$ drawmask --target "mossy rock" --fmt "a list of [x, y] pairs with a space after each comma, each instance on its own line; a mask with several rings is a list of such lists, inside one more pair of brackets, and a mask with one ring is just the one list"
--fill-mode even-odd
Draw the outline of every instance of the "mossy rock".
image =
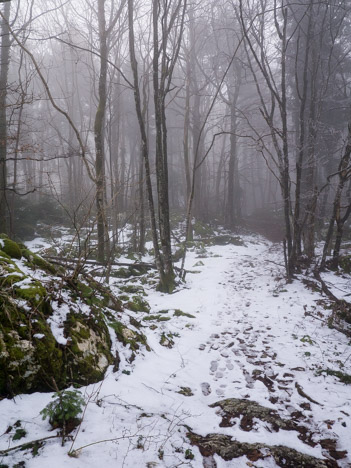
[[230, 245], [241, 246], [245, 246], [245, 245], [242, 239], [238, 236], [235, 236], [223, 234], [222, 235], [218, 235], [210, 238], [205, 239], [201, 239], [205, 246], [206, 245], [208, 246], [215, 245], [221, 246]]
[[129, 284], [127, 285], [119, 286], [120, 291], [130, 294], [137, 294], [145, 296], [147, 295], [144, 290], [142, 286]]
[[131, 277], [132, 275], [129, 269], [127, 268], [119, 268], [111, 271], [111, 277], [120, 278], [124, 278], [126, 279]]
[[179, 317], [183, 316], [189, 318], [197, 318], [194, 315], [187, 313], [184, 312], [179, 309], [176, 309], [173, 315], [177, 317]]
[[[52, 391], [56, 386], [61, 390], [73, 384], [85, 385], [98, 382], [103, 378], [107, 367], [115, 361], [111, 353], [111, 342], [109, 332], [103, 315], [100, 311], [101, 307], [111, 299], [107, 293], [93, 301], [90, 308], [92, 312], [89, 316], [81, 314], [72, 298], [72, 307], [63, 329], [68, 344], [58, 343], [48, 322], [53, 313], [52, 300], [56, 301], [56, 308], [60, 300], [55, 289], [56, 277], [49, 278], [54, 270], [49, 267], [46, 261], [22, 247], [29, 268], [42, 270], [46, 272], [45, 284], [51, 284], [49, 293], [47, 287], [23, 273], [9, 255], [1, 251], [0, 260], [0, 340], [0, 397], [11, 397], [20, 393], [30, 393], [36, 391]], [[60, 289], [65, 289], [69, 296], [78, 295], [84, 304], [88, 304], [88, 299], [96, 294], [91, 287], [77, 281], [77, 287], [63, 279]]]
[[126, 307], [132, 311], [137, 312], [147, 312], [147, 314], [150, 310], [150, 307], [148, 303], [142, 297], [138, 296], [133, 296], [131, 301], [130, 299], [126, 305]]
[[68, 339], [68, 343], [65, 349], [66, 369], [67, 374], [71, 377], [73, 383], [84, 385], [101, 381], [108, 366], [114, 362], [114, 358], [111, 352], [111, 341], [107, 326], [102, 315], [97, 313], [89, 316], [72, 312], [67, 317], [64, 326], [64, 334]]
[[21, 259], [22, 255], [21, 250], [18, 244], [12, 240], [8, 238], [5, 234], [1, 234], [0, 237], [0, 250], [1, 250], [9, 256], [9, 257], [17, 259]]
[[48, 305], [48, 293], [45, 287], [38, 281], [31, 278], [20, 269], [12, 259], [10, 259], [8, 255], [5, 254], [0, 257], [0, 286], [6, 290], [9, 295], [16, 299], [24, 300], [28, 303], [28, 307], [35, 307], [45, 314], [49, 312], [50, 307]]
[[[19, 282], [26, 278], [22, 272], [16, 268], [7, 268], [5, 269], [1, 267], [1, 262], [0, 264], [0, 286], [4, 288], [8, 287], [12, 287], [14, 284]], [[4, 272], [5, 274], [2, 273]]]
[[160, 340], [160, 345], [166, 347], [170, 349], [173, 348], [175, 343], [174, 344], [173, 336], [171, 333], [165, 334], [167, 333], [162, 333]]
[[0, 305], [5, 312], [6, 318], [2, 317], [0, 325], [0, 396], [11, 397], [19, 393], [31, 393], [37, 391], [53, 391], [53, 378], [58, 388], [62, 389], [74, 384], [85, 385], [98, 382], [102, 379], [108, 366], [115, 361], [110, 351], [111, 343], [107, 327], [102, 317], [87, 317], [70, 313], [65, 324], [65, 334], [69, 339], [66, 346], [58, 344], [45, 318], [40, 313], [30, 314], [16, 306], [10, 301], [1, 300]]
[[48, 294], [46, 289], [39, 281], [35, 280], [31, 280], [31, 282], [27, 284], [14, 284], [14, 292], [16, 297], [29, 301], [33, 305], [39, 305], [45, 302], [46, 298]]
[[175, 251], [172, 255], [172, 259], [174, 262], [178, 262], [179, 261], [183, 258], [185, 249], [183, 245], [180, 245]]
[[0, 308], [3, 312], [0, 322], [0, 396], [13, 396], [19, 393], [30, 393], [36, 391], [51, 391], [53, 387], [52, 377], [55, 377], [58, 386], [63, 384], [62, 361], [62, 352], [53, 336], [50, 328], [43, 314], [37, 309], [33, 309], [30, 313], [18, 305], [14, 299], [3, 293], [0, 298]]
[[184, 396], [189, 397], [194, 395], [194, 394], [191, 389], [190, 387], [180, 387], [180, 390], [176, 393], [178, 393]]
[[8, 264], [14, 264], [14, 262], [12, 261], [10, 256], [0, 249], [0, 261], [4, 262]]
[[116, 311], [122, 311], [122, 303], [119, 298], [114, 297], [107, 287], [104, 291], [100, 291], [99, 284], [92, 280], [87, 284], [81, 281], [76, 281], [73, 285], [71, 284], [70, 286], [74, 295], [78, 295], [83, 301], [83, 302], [92, 307], [93, 311], [97, 311], [98, 312], [106, 307], [110, 307], [112, 309]]
[[190, 440], [192, 444], [198, 447], [202, 456], [209, 457], [216, 454], [226, 461], [230, 461], [237, 458], [245, 456], [251, 461], [264, 460], [268, 456], [272, 457], [278, 466], [289, 468], [299, 467], [320, 468], [337, 468], [339, 465], [335, 460], [315, 458], [315, 457], [301, 453], [289, 447], [279, 445], [271, 446], [259, 443], [249, 443], [237, 441], [228, 435], [220, 434], [210, 434], [203, 436], [190, 432], [186, 435]]
[[341, 268], [342, 268], [344, 272], [350, 274], [351, 272], [351, 255], [343, 255], [345, 256], [340, 256], [339, 260], [339, 264]]
[[195, 235], [201, 237], [206, 237], [214, 235], [214, 232], [211, 226], [202, 222], [198, 221], [197, 221], [193, 224], [192, 228]]
[[245, 246], [244, 242], [239, 236], [223, 235], [219, 235], [214, 238], [214, 244], [217, 245], [227, 245], [229, 244], [237, 246]]
[[330, 376], [334, 376], [338, 378], [340, 381], [341, 382], [345, 384], [351, 385], [351, 375], [349, 374], [344, 373], [340, 371], [336, 371], [331, 369], [321, 369], [316, 372], [317, 375], [321, 375], [325, 374]]
[[143, 318], [144, 321], [155, 321], [162, 322], [171, 320], [171, 317], [169, 317], [158, 314], [159, 315], [148, 315], [144, 317]]
[[140, 345], [144, 345], [148, 352], [152, 350], [147, 343], [147, 340], [144, 334], [134, 331], [129, 328], [120, 322], [119, 321], [109, 322], [110, 327], [115, 331], [117, 339], [125, 346], [129, 346], [133, 352], [140, 350]]
[[120, 295], [118, 297], [119, 300], [124, 302], [124, 303], [128, 302], [130, 298], [129, 297], [128, 295], [124, 294]]
[[273, 430], [277, 432], [281, 429], [288, 430], [298, 430], [297, 425], [291, 420], [282, 419], [278, 414], [276, 410], [262, 406], [253, 400], [230, 398], [228, 399], [222, 400], [210, 405], [211, 408], [220, 408], [220, 413], [222, 417], [221, 427], [228, 427], [234, 425], [233, 419], [237, 418], [240, 419], [240, 428], [245, 431], [249, 431], [253, 428], [254, 424], [257, 419], [270, 424]]
[[134, 276], [139, 276], [143, 275], [147, 272], [149, 268], [145, 267], [136, 267], [131, 264], [131, 266], [127, 268], [122, 267], [112, 271], [111, 273], [111, 277], [122, 278], [128, 279]]
[[44, 259], [40, 256], [32, 252], [28, 249], [26, 248], [22, 248], [21, 251], [22, 255], [26, 260], [28, 262], [26, 262], [28, 266], [35, 269], [36, 267], [52, 274], [56, 274], [58, 270], [58, 268], [56, 267], [51, 263]]

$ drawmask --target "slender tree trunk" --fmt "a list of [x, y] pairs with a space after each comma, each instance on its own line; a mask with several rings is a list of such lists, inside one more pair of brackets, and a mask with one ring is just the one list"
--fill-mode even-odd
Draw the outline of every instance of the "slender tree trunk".
[[129, 46], [131, 62], [131, 66], [133, 75], [134, 95], [136, 110], [141, 137], [142, 156], [144, 161], [147, 193], [151, 226], [155, 260], [158, 271], [161, 277], [164, 273], [163, 261], [161, 255], [158, 243], [158, 238], [156, 220], [155, 211], [152, 188], [150, 165], [148, 147], [148, 141], [145, 122], [143, 116], [140, 93], [139, 87], [138, 66], [135, 54], [134, 43], [135, 45], [133, 18], [134, 4], [134, 0], [128, 0], [128, 14], [129, 36]]
[[[170, 226], [169, 200], [168, 185], [168, 164], [167, 131], [165, 105], [166, 92], [165, 88], [166, 72], [165, 65], [165, 58], [167, 43], [167, 37], [165, 37], [164, 25], [160, 45], [159, 30], [159, 21], [161, 13], [158, 0], [153, 0], [153, 83], [155, 114], [156, 140], [156, 170], [158, 201], [159, 227], [163, 257], [164, 273], [159, 288], [170, 293], [174, 287], [174, 275], [172, 261]], [[162, 63], [160, 77], [160, 58]], [[160, 57], [160, 50], [162, 50], [162, 57]]]
[[342, 234], [343, 225], [349, 216], [351, 211], [351, 207], [349, 206], [344, 217], [345, 220], [342, 224], [341, 211], [341, 206], [342, 194], [345, 184], [350, 177], [350, 171], [349, 167], [351, 155], [351, 122], [348, 128], [348, 134], [346, 147], [342, 158], [339, 165], [338, 172], [339, 181], [337, 187], [333, 205], [333, 211], [331, 216], [323, 250], [320, 268], [322, 269], [325, 266], [326, 258], [333, 233], [335, 222], [339, 223], [338, 230], [338, 236], [335, 245], [333, 256], [333, 265], [338, 266], [339, 256]]
[[4, 18], [1, 25], [1, 41], [0, 62], [1, 66], [0, 73], [0, 231], [3, 232], [8, 233], [9, 229], [7, 217], [8, 212], [7, 189], [7, 169], [6, 165], [7, 151], [7, 117], [6, 113], [7, 93], [7, 86], [10, 55], [10, 32], [8, 27], [10, 15], [10, 2], [4, 3]]
[[96, 157], [95, 163], [96, 173], [96, 193], [97, 225], [98, 249], [97, 258], [99, 262], [104, 263], [106, 258], [106, 239], [108, 235], [106, 231], [105, 190], [105, 150], [104, 146], [105, 132], [104, 128], [106, 108], [107, 66], [107, 40], [105, 14], [105, 0], [98, 0], [98, 21], [99, 29], [100, 51], [99, 95], [99, 99], [94, 126]]
[[187, 74], [186, 78], [185, 101], [184, 124], [184, 134], [183, 141], [184, 159], [185, 175], [186, 183], [186, 201], [188, 198], [190, 193], [191, 187], [190, 163], [189, 158], [189, 137], [190, 115], [190, 61], [187, 53], [186, 62], [186, 72]]
[[296, 162], [296, 179], [295, 198], [294, 221], [294, 227], [293, 256], [293, 260], [295, 263], [297, 258], [301, 253], [301, 234], [302, 230], [301, 221], [301, 195], [302, 173], [302, 169], [305, 156], [305, 129], [306, 125], [305, 118], [306, 105], [307, 101], [308, 79], [308, 73], [310, 53], [311, 24], [312, 20], [312, 15], [309, 11], [309, 19], [306, 36], [306, 42], [304, 58], [304, 64], [302, 82], [302, 93], [298, 92], [297, 93], [299, 100], [299, 113], [298, 126], [299, 130], [298, 147], [298, 152]]

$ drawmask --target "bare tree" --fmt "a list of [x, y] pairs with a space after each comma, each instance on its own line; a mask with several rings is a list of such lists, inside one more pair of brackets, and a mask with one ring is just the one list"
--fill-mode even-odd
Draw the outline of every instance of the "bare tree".
[[7, 220], [8, 213], [7, 188], [7, 169], [6, 165], [7, 151], [7, 112], [6, 114], [7, 100], [8, 76], [10, 57], [10, 32], [9, 28], [10, 14], [10, 1], [4, 4], [4, 10], [1, 25], [1, 42], [0, 61], [1, 65], [0, 76], [0, 220], [1, 226], [0, 230], [4, 232], [8, 232], [9, 228]]

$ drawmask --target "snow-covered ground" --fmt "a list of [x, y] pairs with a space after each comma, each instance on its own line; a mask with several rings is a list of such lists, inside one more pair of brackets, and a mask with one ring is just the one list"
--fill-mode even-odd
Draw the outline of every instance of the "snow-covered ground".
[[[306, 288], [299, 280], [286, 285], [280, 249], [260, 237], [244, 237], [245, 246], [217, 246], [208, 248], [204, 258], [195, 251], [189, 253], [186, 267], [189, 271], [186, 284], [172, 295], [161, 294], [146, 285], [152, 315], [167, 309], [169, 317], [178, 309], [195, 317], [179, 316], [143, 329], [152, 351], [143, 350], [132, 364], [127, 364], [123, 357], [123, 347], [117, 344], [123, 364], [116, 374], [110, 368], [103, 382], [82, 389], [88, 402], [80, 429], [73, 434], [74, 438], [62, 447], [59, 439], [48, 440], [35, 458], [30, 452], [15, 451], [1, 458], [0, 462], [11, 467], [24, 460], [26, 468], [167, 467], [187, 466], [192, 467], [214, 466], [213, 459], [219, 467], [244, 467], [251, 466], [265, 468], [277, 466], [271, 457], [255, 462], [243, 457], [226, 462], [218, 456], [206, 462], [196, 447], [190, 445], [186, 435], [189, 429], [198, 434], [220, 433], [229, 435], [239, 441], [272, 445], [283, 445], [318, 458], [329, 456], [317, 441], [328, 439], [337, 440], [337, 451], [349, 450], [349, 454], [337, 462], [340, 467], [351, 467], [351, 388], [322, 370], [329, 369], [351, 374], [351, 341], [344, 335], [328, 327], [326, 317], [330, 312], [317, 302], [322, 296]], [[40, 412], [51, 399], [51, 394], [35, 394], [0, 401], [0, 449], [53, 435], [48, 422], [41, 419]], [[251, 431], [242, 430], [238, 423], [231, 427], [220, 427], [221, 418], [216, 408], [208, 406], [225, 398], [247, 399], [276, 410], [283, 419], [292, 419], [299, 411], [299, 423], [308, 427], [316, 444], [314, 448], [298, 438], [299, 432], [282, 430], [273, 433], [267, 424], [257, 420]], [[6, 433], [7, 427], [20, 420], [28, 435], [18, 442], [12, 440], [13, 432]], [[172, 348], [160, 345], [160, 337], [162, 333], [175, 343]], [[76, 458], [68, 456], [69, 451], [75, 451]]]

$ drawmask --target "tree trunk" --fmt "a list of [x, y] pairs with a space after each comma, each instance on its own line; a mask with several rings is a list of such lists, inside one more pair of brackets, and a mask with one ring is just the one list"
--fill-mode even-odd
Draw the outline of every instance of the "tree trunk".
[[159, 248], [154, 202], [153, 197], [150, 166], [147, 135], [145, 122], [143, 116], [140, 93], [139, 87], [138, 66], [135, 54], [134, 42], [135, 44], [133, 18], [134, 4], [134, 0], [128, 0], [128, 13], [129, 35], [129, 46], [131, 62], [131, 66], [133, 75], [134, 95], [137, 117], [140, 131], [142, 155], [145, 166], [145, 173], [147, 193], [151, 226], [151, 230], [155, 257], [155, 261], [160, 277], [164, 273], [163, 262]]
[[351, 211], [351, 207], [349, 206], [346, 211], [344, 218], [341, 218], [341, 204], [342, 194], [345, 184], [350, 177], [350, 171], [349, 166], [351, 154], [351, 122], [348, 127], [348, 134], [346, 147], [338, 169], [338, 174], [339, 180], [334, 200], [332, 216], [331, 216], [324, 246], [323, 251], [320, 268], [324, 267], [329, 246], [332, 238], [335, 222], [338, 224], [338, 231], [333, 256], [333, 266], [337, 267], [338, 265], [340, 248], [343, 229], [343, 225], [349, 216]]
[[97, 225], [98, 247], [97, 258], [99, 262], [104, 263], [106, 258], [106, 242], [108, 234], [106, 230], [105, 193], [105, 172], [104, 168], [105, 160], [105, 151], [104, 144], [105, 132], [104, 128], [106, 108], [107, 67], [107, 40], [105, 14], [105, 0], [98, 0], [98, 19], [99, 29], [100, 51], [100, 63], [99, 86], [98, 93], [99, 99], [94, 126], [96, 157], [95, 163], [96, 175], [96, 198], [97, 220]]
[[[168, 177], [167, 125], [166, 124], [165, 101], [166, 96], [165, 83], [166, 77], [165, 58], [167, 43], [167, 39], [164, 35], [164, 30], [161, 40], [161, 45], [159, 42], [159, 26], [160, 10], [158, 0], [153, 0], [153, 83], [155, 114], [156, 140], [156, 170], [158, 202], [159, 225], [161, 245], [162, 249], [164, 270], [160, 280], [160, 290], [167, 292], [171, 292], [174, 287], [174, 275], [172, 261], [169, 210]], [[161, 69], [161, 77], [160, 74], [160, 58], [162, 62]], [[160, 56], [160, 50], [164, 53]]]
[[6, 112], [7, 90], [7, 86], [10, 55], [10, 33], [8, 23], [9, 25], [10, 11], [10, 1], [4, 4], [4, 18], [1, 25], [1, 43], [0, 62], [1, 66], [0, 75], [0, 231], [3, 232], [8, 233], [9, 229], [7, 217], [8, 213], [7, 191], [7, 169], [6, 165], [7, 153], [7, 117]]

